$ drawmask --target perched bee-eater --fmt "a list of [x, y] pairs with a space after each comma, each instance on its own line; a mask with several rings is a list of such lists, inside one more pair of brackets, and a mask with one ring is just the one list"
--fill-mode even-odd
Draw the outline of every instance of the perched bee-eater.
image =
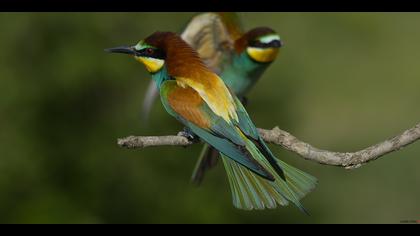
[[[278, 34], [273, 30], [267, 27], [258, 27], [245, 32], [241, 24], [238, 16], [234, 13], [202, 13], [192, 18], [188, 23], [182, 32], [181, 38], [197, 51], [200, 57], [211, 70], [216, 73], [223, 79], [225, 83], [239, 98], [244, 104], [246, 100], [246, 95], [256, 83], [268, 67], [276, 58], [280, 48], [283, 44]], [[217, 163], [219, 153], [208, 145], [204, 145], [199, 157], [191, 178], [192, 182], [196, 184], [200, 184], [204, 178], [205, 172], [215, 166]], [[153, 81], [151, 81], [146, 93], [143, 105], [143, 115], [147, 118], [154, 101], [158, 97], [158, 92]]]
[[232, 193], [233, 203], [236, 208], [249, 210], [256, 209], [274, 208], [278, 205], [287, 205], [290, 201], [303, 211], [306, 212], [299, 200], [314, 188], [317, 182], [315, 178], [279, 160], [275, 157], [261, 137], [242, 104], [234, 93], [230, 91], [221, 78], [208, 67], [191, 47], [175, 33], [167, 32], [156, 32], [134, 46], [108, 49], [109, 52], [122, 53], [133, 55], [135, 59], [143, 64], [151, 75], [158, 89], [162, 103], [167, 112], [183, 124], [194, 134], [206, 143], [219, 151], [227, 173]]

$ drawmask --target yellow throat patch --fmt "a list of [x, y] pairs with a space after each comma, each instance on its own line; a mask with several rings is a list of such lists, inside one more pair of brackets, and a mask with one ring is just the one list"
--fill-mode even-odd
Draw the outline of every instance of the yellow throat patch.
[[266, 63], [274, 61], [279, 51], [279, 49], [277, 48], [261, 48], [251, 47], [247, 47], [247, 52], [250, 57], [257, 62]]
[[153, 58], [149, 57], [135, 57], [136, 59], [137, 60], [143, 64], [144, 64], [148, 72], [153, 73], [154, 73], [160, 70], [164, 64], [164, 60], [160, 59]]

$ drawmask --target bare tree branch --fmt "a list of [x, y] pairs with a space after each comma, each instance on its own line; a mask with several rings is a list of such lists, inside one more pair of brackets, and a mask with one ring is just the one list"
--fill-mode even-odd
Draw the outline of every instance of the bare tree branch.
[[[352, 169], [357, 168], [370, 161], [375, 160], [387, 154], [398, 150], [420, 139], [420, 123], [415, 126], [396, 136], [377, 144], [356, 152], [335, 152], [319, 149], [298, 139], [289, 133], [276, 127], [271, 130], [259, 129], [259, 131], [262, 137], [266, 142], [279, 145], [288, 150], [296, 153], [305, 159], [317, 162], [321, 164], [344, 167], [347, 169]], [[141, 148], [157, 146], [187, 146], [193, 144], [193, 143], [183, 136], [175, 135], [173, 136], [132, 136], [120, 139], [117, 141], [119, 146], [132, 149], [137, 148]]]

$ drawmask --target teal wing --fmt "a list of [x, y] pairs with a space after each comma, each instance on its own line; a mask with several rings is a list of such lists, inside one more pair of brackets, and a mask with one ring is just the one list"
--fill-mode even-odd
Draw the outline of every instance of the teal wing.
[[238, 125], [243, 133], [247, 136], [255, 140], [261, 139], [260, 138], [260, 136], [256, 127], [250, 118], [248, 114], [240, 100], [235, 96], [234, 98], [237, 110], [238, 119], [239, 119]]
[[253, 157], [246, 147], [246, 141], [237, 133], [235, 126], [229, 124], [222, 118], [214, 114], [208, 106], [194, 90], [188, 87], [186, 88], [179, 87], [174, 80], [164, 82], [161, 86], [160, 92], [163, 105], [168, 112], [186, 126], [194, 133], [207, 143], [215, 148], [228, 157], [249, 169], [264, 178], [269, 180], [273, 180], [273, 176], [257, 161]]
[[238, 125], [242, 131], [248, 138], [254, 142], [254, 144], [264, 156], [277, 173], [282, 179], [285, 179], [284, 171], [277, 161], [275, 156], [267, 146], [264, 141], [261, 137], [256, 127], [250, 118], [248, 114], [239, 99], [235, 96], [235, 101], [237, 109], [237, 112], [239, 120]]

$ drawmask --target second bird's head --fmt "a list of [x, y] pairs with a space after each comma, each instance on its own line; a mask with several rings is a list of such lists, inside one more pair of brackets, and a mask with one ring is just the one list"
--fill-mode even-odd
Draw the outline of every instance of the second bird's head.
[[172, 35], [173, 33], [164, 33], [159, 32], [155, 33], [133, 46], [122, 46], [113, 48], [105, 49], [105, 51], [113, 53], [120, 53], [132, 55], [138, 61], [145, 65], [148, 72], [153, 74], [161, 70], [165, 64], [166, 54], [164, 47], [164, 39], [170, 34]]
[[236, 52], [240, 53], [246, 51], [247, 55], [253, 60], [259, 63], [270, 63], [275, 60], [279, 52], [279, 48], [283, 47], [283, 43], [278, 35], [275, 31], [270, 28], [266, 27], [259, 27], [251, 30], [246, 33], [240, 38], [235, 42], [235, 48]]

